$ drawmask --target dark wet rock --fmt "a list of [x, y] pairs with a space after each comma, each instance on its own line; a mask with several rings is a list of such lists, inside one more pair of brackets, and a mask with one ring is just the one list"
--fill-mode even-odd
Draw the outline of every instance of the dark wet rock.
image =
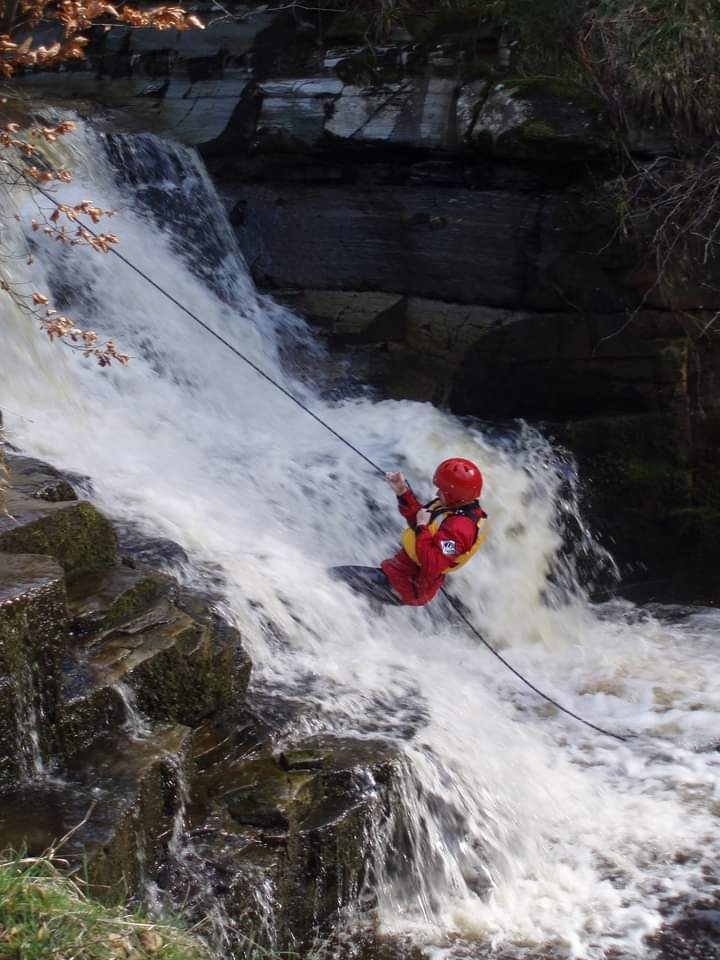
[[249, 678], [250, 664], [235, 631], [205, 608], [205, 621], [197, 620], [175, 606], [166, 598], [124, 622], [83, 638], [84, 644], [65, 667], [63, 708], [60, 728], [65, 756], [84, 748], [102, 732], [113, 727], [124, 714], [125, 697], [117, 685], [124, 684], [135, 693], [140, 714], [151, 720], [181, 722], [193, 727], [209, 716], [232, 712], [241, 701]]
[[243, 249], [250, 252], [254, 274], [271, 288], [328, 289], [405, 294], [463, 303], [483, 302], [489, 305], [521, 304], [527, 280], [527, 259], [536, 248], [540, 201], [508, 193], [378, 187], [370, 189], [284, 185], [274, 186], [248, 184], [235, 192], [244, 212], [237, 232]]
[[[411, 937], [404, 937], [378, 934], [372, 927], [363, 928], [346, 931], [341, 930], [318, 947], [317, 960], [427, 960], [427, 952], [413, 942]], [[527, 953], [527, 960], [552, 960], [549, 956], [541, 956]], [[492, 951], [492, 956], [498, 960], [505, 960], [502, 952], [496, 946]]]
[[[264, 748], [271, 736], [271, 728], [246, 708], [238, 711], [231, 719], [227, 717], [213, 717], [194, 730], [192, 756], [198, 770], [205, 771], [212, 767], [216, 769], [223, 763], [256, 754]], [[207, 790], [196, 780], [196, 800], [199, 807], [206, 807], [209, 801]]]
[[127, 898], [152, 876], [166, 850], [179, 798], [178, 779], [185, 776], [189, 732], [185, 727], [161, 727], [143, 741], [115, 737], [99, 742], [93, 749], [77, 756], [69, 767], [65, 781], [45, 782], [0, 794], [0, 848], [25, 849], [29, 855], [40, 855], [73, 830], [62, 846], [62, 857], [89, 882], [96, 895], [111, 901]]
[[154, 537], [149, 536], [138, 525], [131, 522], [124, 521], [116, 523], [115, 527], [118, 538], [118, 549], [125, 556], [129, 563], [139, 563], [170, 570], [188, 562], [188, 555], [181, 546], [168, 538]]
[[145, 567], [130, 567], [122, 564], [105, 569], [90, 571], [72, 578], [68, 584], [68, 610], [73, 631], [82, 634], [92, 631], [104, 631], [143, 612], [163, 596], [177, 594], [177, 586], [171, 578]]
[[51, 502], [74, 501], [78, 499], [77, 495], [71, 484], [63, 474], [51, 466], [39, 460], [17, 454], [13, 454], [7, 457], [7, 465], [10, 470], [14, 489], [25, 496]]
[[577, 419], [593, 415], [655, 413], [671, 409], [678, 399], [678, 387], [685, 375], [688, 346], [681, 327], [666, 316], [647, 312], [640, 315], [630, 328], [620, 330], [617, 315], [592, 315], [592, 325], [578, 324], [573, 316], [564, 314], [527, 315], [512, 312], [474, 331], [474, 342], [465, 341], [460, 370], [455, 379], [451, 404], [461, 414], [481, 408], [487, 417], [518, 417], [557, 420], [570, 408]]
[[65, 620], [65, 586], [61, 567], [49, 557], [0, 554], [0, 786], [21, 781], [35, 772], [34, 767], [38, 761], [46, 760], [53, 746], [54, 736], [53, 725], [58, 713], [60, 663], [66, 644]]
[[690, 909], [674, 923], [663, 926], [658, 933], [648, 939], [659, 960], [718, 960], [720, 956], [720, 910], [712, 908]]
[[[336, 917], [339, 909], [357, 898], [369, 866], [368, 836], [382, 818], [397, 762], [396, 750], [383, 742], [313, 739], [274, 755], [267, 751], [230, 756], [201, 770], [195, 786], [211, 813], [206, 825], [195, 830], [204, 840], [209, 858], [216, 863], [219, 849], [229, 875], [262, 877], [275, 899], [278, 925], [274, 931], [280, 943], [308, 943]], [[233, 898], [246, 889], [244, 881], [225, 890], [231, 910], [244, 908]]]

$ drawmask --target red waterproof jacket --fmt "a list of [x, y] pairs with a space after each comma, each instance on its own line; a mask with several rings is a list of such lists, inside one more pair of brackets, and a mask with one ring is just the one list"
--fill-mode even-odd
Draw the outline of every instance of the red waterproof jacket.
[[[451, 514], [442, 522], [434, 537], [426, 525], [416, 528], [416, 549], [419, 565], [402, 549], [394, 556], [382, 562], [381, 567], [394, 591], [404, 604], [421, 606], [429, 602], [443, 585], [445, 578], [443, 574], [452, 564], [452, 556], [460, 556], [472, 548], [478, 533], [477, 520], [486, 515], [477, 504], [465, 514]], [[422, 506], [410, 490], [398, 498], [399, 510], [410, 526], [414, 526], [415, 516]]]

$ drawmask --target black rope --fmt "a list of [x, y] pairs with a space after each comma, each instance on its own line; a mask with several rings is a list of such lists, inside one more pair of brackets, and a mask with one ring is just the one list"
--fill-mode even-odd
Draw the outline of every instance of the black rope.
[[[127, 258], [111, 246], [108, 250], [117, 257], [239, 358], [252, 368], [256, 373], [270, 383], [334, 436], [359, 456], [376, 471], [385, 477], [385, 471], [371, 459], [344, 437], [330, 425], [227, 340]], [[514, 668], [482, 635], [463, 613], [456, 601], [442, 587], [442, 592], [458, 615], [473, 633], [500, 662], [533, 691], [561, 711], [598, 732], [624, 742], [629, 738], [608, 731], [586, 720], [563, 706], [535, 686]], [[60, 203], [47, 191], [40, 186], [33, 184], [39, 192], [58, 207]], [[22, 176], [22, 171], [5, 159], [5, 163]], [[83, 225], [83, 229], [97, 238], [98, 234], [91, 228]]]
[[[206, 331], [252, 368], [260, 376], [270, 383], [365, 461], [375, 470], [384, 476], [385, 471], [326, 422], [237, 348], [195, 314], [142, 270], [112, 246], [108, 251], [117, 257], [198, 324]], [[47, 191], [37, 184], [33, 184], [34, 188], [54, 204], [60, 206], [59, 202]], [[3, 158], [4, 162], [22, 177], [22, 172], [10, 162]], [[83, 224], [83, 229], [93, 236], [98, 237], [98, 233], [91, 228]]]
[[614, 733], [592, 723], [563, 706], [528, 680], [503, 657], [482, 635], [465, 615], [459, 605], [443, 587], [441, 591], [455, 611], [473, 633], [501, 663], [533, 691], [561, 711], [596, 731], [620, 741], [625, 742], [630, 738]]
[[209, 333], [252, 368], [255, 372], [275, 387], [322, 426], [369, 464], [375, 470], [384, 476], [385, 471], [307, 406], [233, 345], [158, 284], [151, 278], [114, 248], [109, 250], [183, 311]]

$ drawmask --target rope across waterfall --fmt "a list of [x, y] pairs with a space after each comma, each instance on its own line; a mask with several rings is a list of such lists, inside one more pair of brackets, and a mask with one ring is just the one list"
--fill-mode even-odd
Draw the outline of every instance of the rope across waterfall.
[[[184, 304], [140, 268], [111, 246], [109, 252], [118, 258], [207, 332], [302, 410], [381, 475], [385, 477], [385, 471], [368, 456], [265, 371], [235, 346], [200, 318]], [[537, 687], [508, 662], [480, 632], [468, 618], [457, 602], [443, 587], [442, 592], [458, 616], [473, 634], [502, 664], [535, 693], [560, 711], [599, 733], [623, 742], [629, 739], [629, 735], [621, 735], [608, 730], [585, 719], [561, 704]], [[58, 201], [47, 191], [37, 184], [36, 189], [48, 200], [59, 207]], [[92, 236], [98, 235], [91, 227], [83, 226]], [[18, 173], [22, 172], [6, 160], [4, 162]]]

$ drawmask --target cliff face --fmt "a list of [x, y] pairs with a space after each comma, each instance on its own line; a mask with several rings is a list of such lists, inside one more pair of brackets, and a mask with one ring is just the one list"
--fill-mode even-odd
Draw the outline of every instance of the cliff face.
[[[459, 14], [426, 16], [410, 33], [398, 30], [381, 46], [368, 40], [366, 23], [351, 13], [326, 18], [298, 8], [273, 11], [238, 7], [200, 33], [167, 35], [115, 30], [96, 39], [87, 65], [70, 73], [33, 77], [30, 82], [63, 97], [70, 95], [131, 108], [135, 124], [163, 129], [199, 146], [228, 201], [240, 243], [258, 284], [317, 323], [333, 345], [353, 351], [358, 373], [387, 395], [444, 402], [460, 414], [541, 421], [576, 451], [596, 475], [596, 503], [623, 538], [636, 520], [643, 530], [631, 550], [647, 544], [647, 526], [671, 510], [693, 539], [717, 520], [711, 491], [717, 468], [715, 436], [720, 422], [714, 318], [720, 303], [720, 285], [708, 267], [701, 282], [661, 296], [653, 267], [620, 236], [610, 183], [618, 170], [618, 138], [601, 102], [574, 83], [518, 76], [502, 37]], [[625, 132], [625, 146], [642, 165], [673, 147], [665, 132], [639, 124]]]

